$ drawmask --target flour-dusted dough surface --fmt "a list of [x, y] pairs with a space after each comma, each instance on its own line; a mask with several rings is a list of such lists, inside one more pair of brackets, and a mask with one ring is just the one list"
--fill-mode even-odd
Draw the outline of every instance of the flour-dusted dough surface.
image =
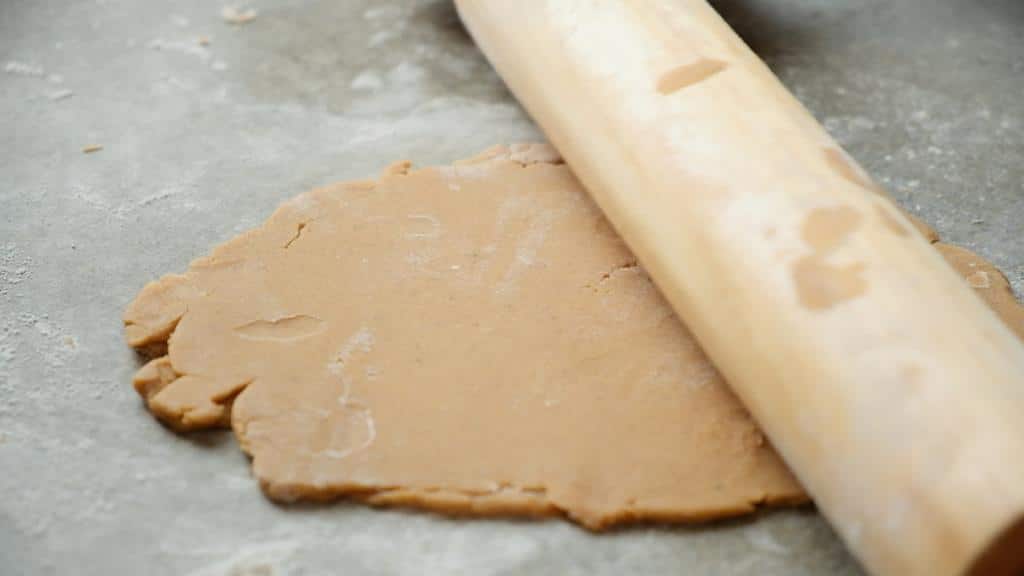
[[[408, 163], [396, 163], [377, 181], [350, 182], [312, 191], [282, 205], [264, 225], [221, 246], [182, 275], [171, 275], [146, 286], [124, 315], [129, 344], [161, 355], [139, 370], [134, 382], [155, 417], [181, 431], [229, 424], [253, 462], [254, 473], [269, 496], [278, 500], [356, 498], [375, 504], [413, 505], [455, 513], [541, 516], [562, 513], [593, 529], [633, 520], [692, 521], [746, 513], [759, 505], [806, 501], [806, 495], [572, 175], [547, 145], [499, 147], [450, 167], [411, 170]], [[994, 302], [1004, 318], [1022, 311], [1013, 298]]]
[[348, 182], [306, 193], [282, 205], [263, 226], [237, 237], [192, 264], [185, 275], [171, 275], [146, 286], [124, 315], [131, 346], [168, 351], [141, 369], [134, 382], [154, 415], [179, 431], [231, 424], [265, 492], [274, 500], [319, 499], [349, 496], [373, 503], [422, 506], [454, 513], [536, 515], [564, 513], [593, 529], [628, 520], [698, 520], [748, 512], [761, 504], [806, 501], [803, 491], [571, 173], [547, 145], [500, 147], [450, 167], [410, 170], [408, 163], [394, 164], [378, 181]]

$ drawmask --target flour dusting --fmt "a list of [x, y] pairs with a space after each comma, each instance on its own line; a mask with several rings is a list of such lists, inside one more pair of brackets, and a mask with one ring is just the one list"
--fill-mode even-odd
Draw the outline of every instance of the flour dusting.
[[500, 294], [507, 292], [514, 287], [517, 280], [524, 270], [537, 264], [538, 252], [545, 242], [554, 220], [551, 214], [547, 212], [543, 212], [532, 219], [527, 229], [516, 244], [515, 255], [504, 276], [495, 290]]
[[364, 70], [354, 77], [350, 84], [350, 88], [354, 90], [375, 90], [379, 88], [383, 85], [383, 81], [381, 77], [376, 71], [370, 70]]
[[241, 546], [239, 550], [225, 560], [210, 565], [191, 572], [187, 576], [288, 576], [297, 573], [297, 569], [291, 562], [299, 549], [299, 545], [293, 541], [277, 541]]
[[25, 281], [30, 277], [33, 261], [30, 257], [20, 254], [15, 245], [11, 243], [0, 245], [0, 296], [9, 296], [11, 289]]
[[241, 25], [249, 23], [258, 16], [258, 12], [254, 8], [238, 5], [227, 5], [222, 8], [221, 12], [221, 16], [224, 21], [233, 25]]
[[373, 333], [367, 327], [361, 327], [344, 342], [332, 361], [327, 366], [329, 372], [340, 379], [345, 389], [340, 399], [344, 400], [348, 398], [350, 386], [350, 382], [345, 372], [347, 365], [356, 352], [368, 353], [372, 350], [375, 340]]
[[40, 67], [22, 62], [18, 61], [9, 61], [5, 63], [4, 71], [12, 75], [27, 77], [42, 77], [45, 75], [45, 71]]
[[747, 539], [756, 550], [766, 552], [777, 555], [790, 555], [790, 550], [778, 541], [768, 528], [759, 526], [754, 526], [744, 532]]
[[54, 101], [58, 101], [63, 100], [69, 98], [74, 94], [72, 90], [68, 89], [64, 89], [51, 92], [48, 96], [50, 100]]
[[204, 62], [208, 61], [211, 57], [209, 50], [204, 46], [191, 41], [183, 41], [169, 40], [161, 38], [155, 38], [148, 43], [148, 47], [154, 50], [178, 53], [195, 57]]
[[343, 363], [348, 361], [354, 352], [371, 352], [375, 339], [373, 334], [366, 326], [362, 327], [346, 340], [339, 352], [338, 357]]
[[377, 6], [366, 10], [363, 14], [364, 19], [369, 20], [384, 20], [388, 21], [393, 20], [401, 16], [402, 12], [401, 8], [399, 6], [391, 5], [386, 5], [382, 6]]

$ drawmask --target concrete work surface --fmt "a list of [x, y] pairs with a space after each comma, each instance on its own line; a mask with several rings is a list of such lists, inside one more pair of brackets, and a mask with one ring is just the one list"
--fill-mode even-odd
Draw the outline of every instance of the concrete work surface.
[[[563, 521], [457, 521], [426, 513], [370, 509], [351, 504], [279, 507], [264, 499], [229, 431], [179, 437], [158, 425], [141, 404], [129, 381], [138, 364], [123, 342], [120, 312], [146, 281], [180, 270], [211, 247], [264, 220], [279, 202], [317, 185], [376, 174], [391, 159], [408, 158], [419, 164], [447, 163], [494, 144], [540, 137], [460, 26], [450, 2], [370, 2], [368, 0], [254, 0], [255, 18], [240, 23], [227, 22], [220, 3], [208, 0], [4, 0], [0, 2], [0, 574], [858, 574], [860, 569], [813, 508], [765, 513], [751, 519], [690, 528], [636, 527], [598, 536]], [[1019, 291], [1024, 286], [1024, 3], [1018, 0], [730, 0], [715, 4], [734, 26], [846, 148], [889, 188], [901, 204], [936, 227], [947, 240], [973, 249], [1001, 266]], [[228, 20], [247, 20], [244, 8], [227, 14]]]

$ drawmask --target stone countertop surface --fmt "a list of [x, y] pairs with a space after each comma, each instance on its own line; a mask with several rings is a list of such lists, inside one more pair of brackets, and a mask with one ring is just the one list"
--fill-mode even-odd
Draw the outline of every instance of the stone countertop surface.
[[[0, 7], [0, 291], [0, 574], [11, 575], [82, 574], [222, 575], [230, 574], [507, 575], [636, 574], [741, 575], [860, 574], [859, 568], [813, 509], [786, 510], [699, 527], [637, 527], [597, 536], [563, 521], [453, 520], [430, 514], [347, 505], [278, 507], [263, 498], [229, 432], [174, 435], [153, 421], [128, 383], [138, 361], [122, 340], [120, 312], [147, 280], [182, 269], [209, 248], [262, 221], [282, 201], [317, 185], [376, 174], [389, 161], [407, 157], [419, 165], [447, 163], [498, 143], [538, 139], [540, 134], [466, 36], [449, 1], [253, 0], [256, 17], [241, 25], [224, 21], [220, 3], [204, 0], [4, 0]], [[715, 6], [843, 145], [909, 210], [934, 225], [947, 240], [972, 248], [998, 264], [1021, 292], [1024, 272], [1024, 1], [967, 2], [920, 0], [718, 0]]]

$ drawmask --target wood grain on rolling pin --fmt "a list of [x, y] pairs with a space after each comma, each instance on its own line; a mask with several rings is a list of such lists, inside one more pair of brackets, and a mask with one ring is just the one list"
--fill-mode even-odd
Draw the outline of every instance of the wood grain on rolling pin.
[[704, 0], [658, 2], [559, 0], [456, 0], [465, 24], [508, 85], [545, 131], [757, 419], [853, 552], [873, 573], [939, 576], [1024, 566], [1024, 422], [1024, 346], [970, 290], [876, 184], [845, 153]]

